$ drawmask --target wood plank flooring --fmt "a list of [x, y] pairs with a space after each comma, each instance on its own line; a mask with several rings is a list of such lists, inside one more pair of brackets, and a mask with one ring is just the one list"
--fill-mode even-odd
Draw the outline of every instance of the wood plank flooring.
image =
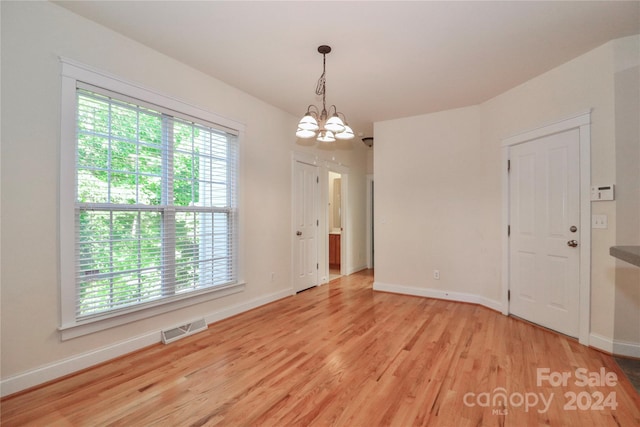
[[[158, 344], [48, 385], [3, 399], [1, 405], [2, 426], [250, 426], [538, 426], [640, 426], [640, 398], [610, 356], [578, 344], [573, 340], [479, 306], [372, 291], [372, 271], [365, 271], [217, 323], [204, 332], [167, 345]], [[570, 375], [564, 386], [543, 379], [539, 386], [537, 368], [547, 368], [551, 380]], [[583, 375], [597, 376], [601, 372], [609, 376], [609, 384], [582, 384]]]

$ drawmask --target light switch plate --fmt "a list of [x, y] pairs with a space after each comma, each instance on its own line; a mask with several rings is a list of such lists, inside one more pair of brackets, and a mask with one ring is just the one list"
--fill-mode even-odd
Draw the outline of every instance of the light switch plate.
[[608, 220], [607, 215], [592, 215], [592, 228], [595, 229], [607, 229], [608, 227]]

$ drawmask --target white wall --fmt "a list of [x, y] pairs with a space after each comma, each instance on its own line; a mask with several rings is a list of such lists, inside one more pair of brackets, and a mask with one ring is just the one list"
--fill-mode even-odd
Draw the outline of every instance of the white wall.
[[[640, 64], [640, 39], [630, 38], [618, 42], [615, 46], [615, 82], [616, 158], [616, 245], [640, 245]], [[615, 279], [615, 307], [614, 336], [619, 347], [625, 347], [629, 343], [640, 343], [640, 269], [620, 260], [616, 260]], [[637, 351], [636, 357], [640, 357], [640, 351]]]
[[[0, 368], [3, 395], [158, 341], [160, 329], [203, 316], [209, 321], [291, 294], [291, 151], [303, 151], [350, 166], [350, 193], [354, 195], [347, 220], [352, 224], [350, 262], [358, 266], [360, 252], [364, 253], [364, 202], [357, 193], [365, 194], [366, 154], [355, 143], [333, 151], [300, 146], [293, 135], [297, 118], [183, 64], [48, 2], [1, 2], [2, 92], [2, 150], [1, 335], [2, 358]], [[241, 148], [242, 258], [247, 285], [244, 292], [144, 320], [62, 342], [57, 329], [60, 323], [57, 210], [60, 120], [60, 71], [59, 56], [66, 57], [244, 124], [246, 131]]]
[[[481, 109], [473, 106], [428, 115], [375, 123], [374, 163], [375, 177], [375, 267], [376, 289], [390, 290], [395, 286], [410, 288], [419, 293], [426, 288], [435, 291], [434, 296], [447, 297], [444, 293], [459, 293], [479, 296], [499, 302], [500, 265], [499, 194], [493, 190], [499, 186], [498, 168], [500, 157], [481, 140]], [[440, 280], [434, 279], [432, 270], [440, 270]]]
[[[376, 215], [376, 286], [381, 289], [481, 302], [490, 307], [499, 308], [501, 278], [498, 269], [501, 260], [500, 235], [501, 178], [500, 147], [504, 138], [592, 109], [591, 142], [592, 184], [616, 183], [616, 111], [615, 71], [619, 63], [637, 63], [637, 50], [632, 49], [638, 35], [608, 43], [494, 98], [478, 106], [409, 118], [375, 123], [374, 155]], [[611, 352], [615, 341], [614, 318], [631, 320], [637, 317], [638, 303], [616, 303], [616, 261], [609, 254], [609, 247], [616, 244], [616, 202], [599, 202], [592, 205], [593, 214], [608, 214], [609, 228], [592, 232], [592, 300], [591, 319], [592, 344]], [[440, 281], [432, 279], [432, 269], [440, 269]], [[636, 341], [627, 350], [640, 348], [640, 341]], [[623, 332], [628, 340], [631, 336], [629, 330], [633, 325]]]

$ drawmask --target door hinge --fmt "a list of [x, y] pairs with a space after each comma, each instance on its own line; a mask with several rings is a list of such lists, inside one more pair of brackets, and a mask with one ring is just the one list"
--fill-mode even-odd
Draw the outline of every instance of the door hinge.
[[510, 301], [510, 290], [508, 290], [508, 301]]
[[317, 218], [316, 223], [316, 225], [319, 226], [319, 221]]
[[508, 238], [510, 235], [510, 225], [508, 225]]
[[511, 168], [510, 164], [510, 160], [508, 160], [507, 163], [507, 170], [509, 173]]
[[319, 263], [317, 263], [317, 267], [316, 267], [318, 271], [319, 267]]
[[319, 176], [316, 177], [316, 182], [319, 183]]

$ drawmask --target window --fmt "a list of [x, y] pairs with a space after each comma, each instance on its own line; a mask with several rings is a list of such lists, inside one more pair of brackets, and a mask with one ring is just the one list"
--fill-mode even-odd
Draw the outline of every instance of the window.
[[[63, 328], [148, 308], [223, 289], [238, 285], [238, 211], [237, 206], [238, 132], [172, 109], [76, 80], [74, 105], [75, 145], [73, 224], [73, 273], [62, 276], [73, 277], [72, 285], [62, 279], [63, 307]], [[70, 302], [73, 298], [73, 314]]]

